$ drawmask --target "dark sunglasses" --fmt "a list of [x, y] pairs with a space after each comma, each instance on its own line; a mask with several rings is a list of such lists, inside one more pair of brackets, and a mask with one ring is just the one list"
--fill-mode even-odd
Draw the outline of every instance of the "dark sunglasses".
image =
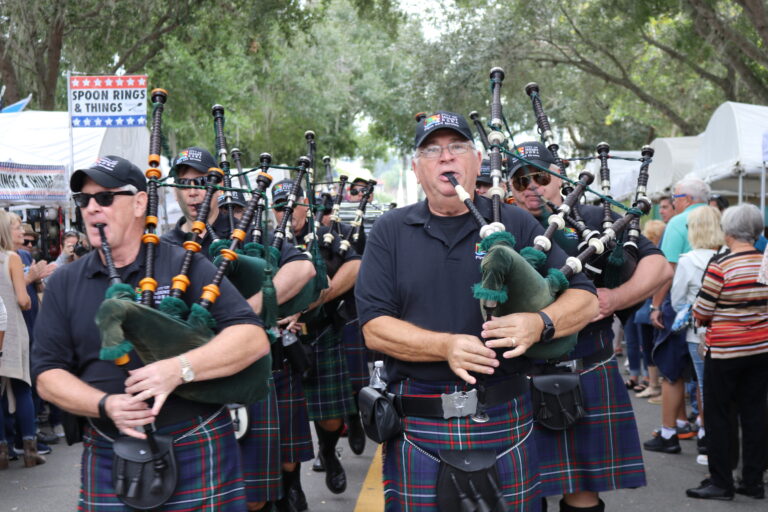
[[516, 191], [522, 192], [528, 188], [532, 179], [538, 186], [547, 186], [551, 181], [551, 176], [548, 172], [540, 171], [538, 172], [523, 172], [513, 175], [511, 182]]
[[90, 202], [91, 198], [95, 199], [98, 205], [103, 207], [107, 207], [111, 206], [114, 200], [114, 196], [119, 195], [128, 195], [132, 196], [136, 193], [126, 190], [124, 191], [104, 191], [91, 194], [80, 192], [73, 194], [73, 199], [78, 207], [82, 208], [86, 208]]
[[208, 184], [208, 176], [200, 176], [195, 178], [175, 178], [175, 183], [182, 185], [190, 185], [194, 186], [203, 187]]
[[285, 211], [287, 207], [286, 204], [282, 204], [278, 206], [273, 206], [273, 210], [276, 212], [281, 212]]
[[26, 238], [23, 242], [23, 245], [26, 246], [32, 246], [36, 243], [35, 242], [34, 240], [26, 240]]

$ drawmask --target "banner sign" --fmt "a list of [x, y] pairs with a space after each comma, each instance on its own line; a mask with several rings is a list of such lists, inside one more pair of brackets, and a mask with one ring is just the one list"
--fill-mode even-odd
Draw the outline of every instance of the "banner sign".
[[147, 100], [147, 75], [131, 75], [129, 76], [71, 76], [69, 84], [69, 101], [71, 118], [73, 127], [123, 127], [146, 126]]
[[0, 162], [0, 202], [4, 203], [19, 204], [27, 203], [48, 206], [67, 203], [67, 188], [65, 184], [65, 165], [41, 165], [23, 164], [11, 162]]

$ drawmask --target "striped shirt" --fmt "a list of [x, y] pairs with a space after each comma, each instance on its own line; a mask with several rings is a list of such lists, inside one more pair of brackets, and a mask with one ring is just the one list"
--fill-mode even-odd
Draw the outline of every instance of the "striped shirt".
[[706, 344], [710, 349], [711, 357], [722, 359], [740, 357], [764, 353], [768, 353], [768, 286], [757, 282], [762, 256], [757, 250], [726, 255], [710, 264], [706, 270], [702, 286], [693, 309], [695, 317], [709, 323], [706, 335]]

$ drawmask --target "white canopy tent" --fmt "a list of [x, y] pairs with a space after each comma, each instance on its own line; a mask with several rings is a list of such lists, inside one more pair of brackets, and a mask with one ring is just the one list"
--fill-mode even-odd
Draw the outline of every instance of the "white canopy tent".
[[[641, 162], [634, 160], [625, 160], [613, 158], [608, 160], [608, 164], [610, 169], [611, 195], [615, 200], [622, 201], [629, 199], [634, 199], [634, 195], [637, 187], [637, 181]], [[596, 159], [587, 161], [585, 168], [593, 174], [595, 179], [590, 187], [597, 191], [601, 191], [600, 182], [600, 161]], [[612, 157], [640, 159], [641, 155], [639, 151], [610, 151]], [[588, 202], [597, 198], [589, 192], [586, 196]]]
[[738, 196], [740, 202], [747, 198], [757, 199], [762, 195], [764, 203], [764, 188], [761, 194], [761, 177], [764, 172], [762, 139], [768, 128], [768, 106], [753, 105], [733, 102], [726, 102], [719, 106], [710, 118], [706, 130], [701, 135], [701, 146], [691, 174], [709, 183], [713, 191]]
[[655, 151], [649, 170], [648, 196], [655, 199], [663, 195], [670, 194], [673, 185], [679, 181], [687, 174], [692, 171], [701, 143], [701, 136], [689, 136], [691, 137], [656, 138], [650, 145]]

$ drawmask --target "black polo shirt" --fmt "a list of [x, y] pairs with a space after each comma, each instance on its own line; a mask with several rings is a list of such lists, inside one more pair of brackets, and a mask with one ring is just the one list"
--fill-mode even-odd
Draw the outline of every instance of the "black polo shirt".
[[[111, 393], [124, 393], [125, 370], [108, 361], [99, 359], [101, 344], [100, 335], [94, 319], [109, 284], [107, 270], [95, 250], [82, 258], [57, 270], [49, 279], [43, 303], [35, 327], [36, 339], [31, 360], [33, 378], [50, 369], [65, 369], [98, 389]], [[233, 325], [243, 324], [262, 325], [261, 321], [229, 281], [225, 277], [220, 286], [222, 294], [210, 309], [215, 320], [217, 332]], [[155, 267], [155, 279], [159, 282], [156, 297], [157, 304], [169, 293], [172, 277], [178, 274], [181, 267], [185, 250], [162, 241], [156, 250]], [[182, 298], [189, 306], [199, 298], [203, 287], [211, 282], [216, 270], [214, 266], [197, 253], [193, 259], [189, 276], [192, 284]], [[134, 262], [118, 270], [122, 281], [136, 287], [145, 274], [144, 246]], [[127, 369], [143, 366], [134, 351]]]
[[[183, 215], [177, 222], [174, 228], [164, 234], [161, 238], [166, 241], [174, 245], [181, 246], [187, 239], [189, 233], [182, 230], [181, 226], [187, 221]], [[284, 241], [281, 250], [279, 265], [280, 266], [293, 261], [305, 261], [309, 259], [308, 256], [297, 250], [292, 243]], [[223, 239], [231, 237], [229, 221], [226, 215], [219, 214], [213, 224], [212, 227], [218, 238]], [[201, 244], [202, 248], [201, 253], [212, 261], [208, 250], [212, 242], [212, 237], [206, 232]]]
[[[370, 233], [356, 287], [358, 317], [361, 325], [379, 316], [392, 316], [431, 331], [468, 334], [480, 337], [484, 320], [478, 300], [473, 297], [472, 286], [481, 281], [480, 263], [484, 254], [479, 252], [479, 228], [471, 215], [464, 215], [461, 220], [449, 219], [447, 224], [430, 213], [427, 202], [423, 201], [410, 206], [389, 211], [379, 218]], [[390, 383], [407, 378], [435, 381], [454, 381], [458, 379], [446, 362], [407, 362], [387, 356], [386, 367]], [[533, 245], [534, 238], [544, 232], [537, 220], [523, 209], [502, 204], [502, 222], [516, 240], [515, 250]], [[525, 370], [530, 363], [524, 358], [501, 359], [501, 366], [496, 375], [510, 374]], [[556, 245], [549, 253], [545, 269], [563, 267], [567, 256]], [[475, 203], [483, 217], [489, 221], [492, 217], [491, 200], [477, 195]], [[581, 274], [571, 279], [571, 287], [595, 292], [593, 284]], [[448, 225], [455, 221], [459, 224], [455, 228]]]

